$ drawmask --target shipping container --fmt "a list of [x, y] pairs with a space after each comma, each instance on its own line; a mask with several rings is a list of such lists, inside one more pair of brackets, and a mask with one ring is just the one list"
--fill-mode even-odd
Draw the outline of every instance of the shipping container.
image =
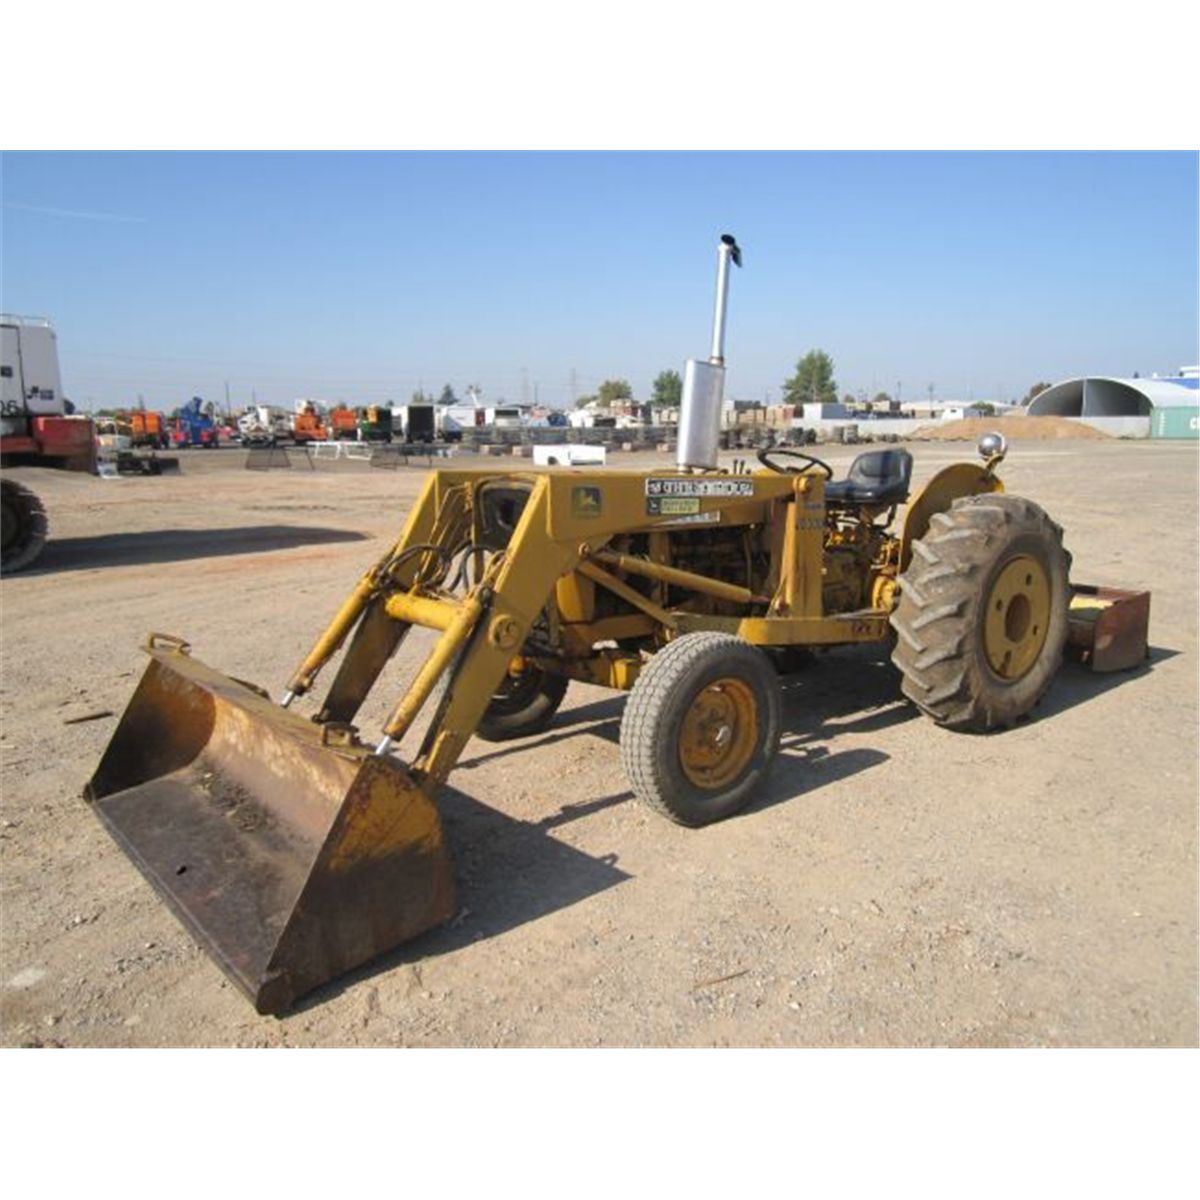
[[1188, 406], [1159, 407], [1154, 408], [1151, 415], [1151, 437], [1158, 439], [1200, 439], [1200, 406]]

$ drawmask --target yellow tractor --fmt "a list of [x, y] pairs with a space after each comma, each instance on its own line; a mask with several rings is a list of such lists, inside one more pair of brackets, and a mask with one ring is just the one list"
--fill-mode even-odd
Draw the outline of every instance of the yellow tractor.
[[[713, 353], [687, 364], [675, 467], [646, 470], [455, 466], [431, 471], [398, 539], [362, 578], [292, 676], [281, 700], [199, 662], [180, 639], [150, 635], [148, 667], [86, 792], [112, 834], [261, 1012], [279, 1013], [315, 987], [454, 915], [457, 902], [435, 797], [472, 735], [497, 741], [531, 734], [549, 724], [572, 678], [627, 691], [619, 753], [635, 796], [674, 822], [696, 827], [730, 816], [753, 801], [776, 753], [782, 718], [777, 670], [800, 648], [892, 642], [905, 694], [938, 723], [966, 731], [1008, 726], [1028, 712], [1048, 688], [1063, 656], [1071, 592], [1061, 530], [1035, 503], [1005, 494], [995, 471], [1006, 449], [995, 434], [980, 443], [984, 462], [952, 464], [909, 500], [911, 455], [895, 447], [862, 453], [842, 481], [819, 459], [791, 448], [762, 452], [754, 472], [717, 467], [729, 264], [741, 264], [736, 242], [721, 239]], [[376, 736], [361, 739], [355, 717], [385, 665], [414, 626], [436, 631], [430, 652]], [[394, 751], [425, 709], [429, 718], [412, 762], [401, 762]], [[296, 705], [340, 653], [330, 684], [307, 716]]]

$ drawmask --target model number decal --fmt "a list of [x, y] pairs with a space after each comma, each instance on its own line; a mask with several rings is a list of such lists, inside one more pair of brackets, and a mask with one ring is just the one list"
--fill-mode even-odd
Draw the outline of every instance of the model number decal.
[[748, 479], [674, 478], [648, 478], [644, 486], [647, 497], [752, 497], [754, 493], [754, 482]]
[[659, 523], [655, 528], [672, 528], [681, 526], [717, 524], [721, 522], [721, 514], [719, 510], [710, 511], [672, 517], [665, 521]]
[[651, 515], [692, 515], [700, 512], [700, 499], [696, 497], [648, 497], [647, 502], [647, 512]]

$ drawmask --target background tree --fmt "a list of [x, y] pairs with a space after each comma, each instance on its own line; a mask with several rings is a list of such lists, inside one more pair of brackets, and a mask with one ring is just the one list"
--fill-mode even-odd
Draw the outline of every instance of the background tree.
[[837, 386], [833, 375], [834, 365], [830, 356], [822, 350], [817, 349], [809, 352], [798, 362], [795, 374], [783, 384], [783, 403], [797, 405], [807, 403], [835, 403], [837, 399]]
[[876, 394], [873, 399], [873, 405], [878, 408], [882, 408], [887, 409], [891, 403], [891, 396], [885, 391], [881, 391]]
[[608, 379], [601, 384], [598, 391], [599, 404], [604, 407], [610, 407], [614, 404], [623, 401], [632, 400], [633, 394], [631, 386], [625, 379]]
[[666, 370], [659, 373], [653, 381], [652, 399], [655, 404], [670, 406], [677, 406], [681, 403], [682, 393], [682, 379], [679, 373], [673, 370]]
[[1030, 387], [1026, 394], [1020, 402], [1022, 406], [1028, 406], [1034, 398], [1042, 392], [1049, 389], [1052, 385], [1043, 381], [1039, 381]]
[[441, 392], [438, 403], [445, 405], [457, 404], [457, 398], [450, 383], [446, 383]]

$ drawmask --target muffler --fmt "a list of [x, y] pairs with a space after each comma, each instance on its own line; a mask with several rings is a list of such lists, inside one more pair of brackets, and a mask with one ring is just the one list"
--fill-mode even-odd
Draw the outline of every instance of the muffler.
[[454, 878], [437, 809], [410, 773], [391, 757], [373, 755], [346, 726], [317, 724], [272, 703], [263, 691], [221, 674], [190, 656], [185, 642], [153, 634], [145, 647], [152, 659], [85, 793], [107, 830], [261, 1014], [279, 1014], [312, 989], [450, 918], [455, 910]]
[[741, 267], [741, 252], [733, 236], [726, 234], [721, 237], [718, 253], [718, 267], [712, 343], [709, 360], [690, 359], [686, 361], [682, 388], [677, 447], [677, 464], [680, 469], [713, 469], [717, 466], [723, 403], [724, 373], [724, 343], [730, 262]]

